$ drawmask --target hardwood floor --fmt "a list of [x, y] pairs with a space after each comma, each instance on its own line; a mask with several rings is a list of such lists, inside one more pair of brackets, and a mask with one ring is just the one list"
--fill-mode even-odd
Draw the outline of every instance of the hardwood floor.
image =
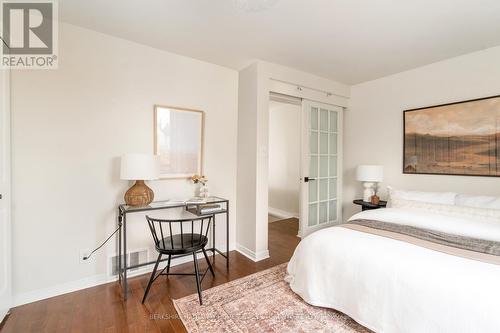
[[[117, 282], [107, 284], [55, 297], [14, 308], [10, 316], [1, 330], [2, 333], [49, 332], [80, 332], [84, 333], [95, 332], [185, 332], [184, 326], [178, 317], [171, 299], [177, 299], [197, 292], [193, 276], [160, 277], [153, 285], [145, 304], [140, 304], [150, 274], [137, 277], [129, 280], [130, 292], [128, 301], [122, 301], [120, 288]], [[231, 266], [228, 272], [225, 267], [225, 261], [217, 256], [215, 268], [215, 279], [208, 273], [203, 282], [203, 289], [207, 289], [288, 261], [299, 241], [297, 218], [269, 223], [269, 242], [270, 258], [256, 263], [235, 251], [230, 253]], [[173, 267], [172, 271], [185, 272], [192, 272], [193, 268], [192, 262]], [[207, 264], [200, 259], [200, 268], [205, 269]]]

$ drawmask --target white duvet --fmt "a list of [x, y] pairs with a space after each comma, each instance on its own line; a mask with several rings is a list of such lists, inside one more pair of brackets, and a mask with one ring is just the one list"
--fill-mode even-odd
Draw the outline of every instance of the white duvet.
[[[309, 304], [336, 309], [348, 315], [361, 324], [377, 332], [437, 332], [441, 333], [448, 332], [500, 332], [500, 266], [449, 255], [400, 241], [340, 227], [334, 227], [317, 231], [301, 241], [289, 263], [287, 280], [292, 290], [299, 295]], [[493, 219], [474, 220], [467, 218], [452, 217], [414, 210], [390, 208], [362, 212], [350, 218], [371, 219], [429, 228], [457, 234], [500, 241], [500, 223]]]

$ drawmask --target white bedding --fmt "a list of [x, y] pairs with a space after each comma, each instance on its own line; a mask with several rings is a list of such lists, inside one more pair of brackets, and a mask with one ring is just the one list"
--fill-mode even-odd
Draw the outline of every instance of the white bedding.
[[[317, 231], [301, 241], [289, 263], [287, 280], [291, 288], [309, 304], [336, 309], [348, 315], [363, 325], [377, 332], [441, 332], [500, 332], [500, 266], [449, 255], [400, 241], [340, 227], [334, 227]], [[476, 221], [465, 218], [449, 217], [432, 213], [391, 208], [361, 212], [351, 218], [379, 220], [434, 229], [451, 233], [500, 241], [500, 224], [498, 220], [483, 219]]]

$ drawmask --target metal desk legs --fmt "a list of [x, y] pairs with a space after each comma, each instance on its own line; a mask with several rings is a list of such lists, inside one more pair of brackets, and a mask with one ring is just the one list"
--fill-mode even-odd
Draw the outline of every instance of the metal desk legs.
[[229, 202], [226, 202], [226, 257], [226, 265], [228, 272], [229, 270]]
[[[119, 282], [121, 283], [123, 296], [124, 300], [126, 300], [128, 295], [127, 267], [127, 257], [126, 255], [127, 251], [126, 236], [126, 215], [119, 211], [118, 222], [120, 227], [118, 237], [118, 245], [119, 249], [118, 254], [118, 270]], [[122, 250], [122, 240], [123, 242], [123, 253]]]
[[119, 282], [121, 285], [122, 281], [122, 274], [121, 269], [122, 265], [121, 264], [122, 256], [121, 249], [122, 229], [122, 217], [120, 209], [118, 212], [118, 225], [119, 229], [118, 234], [118, 273]]
[[128, 295], [128, 291], [127, 270], [127, 244], [126, 229], [127, 231], [126, 224], [126, 214], [124, 214], [123, 217], [123, 246], [124, 252], [123, 250], [124, 255], [123, 264], [123, 279], [124, 283], [123, 284], [123, 294], [124, 300], [127, 300]]
[[216, 252], [215, 250], [216, 246], [215, 237], [215, 229], [216, 225], [215, 221], [216, 215], [214, 214], [211, 216], [213, 217], [212, 230], [212, 254], [213, 264], [215, 265]]

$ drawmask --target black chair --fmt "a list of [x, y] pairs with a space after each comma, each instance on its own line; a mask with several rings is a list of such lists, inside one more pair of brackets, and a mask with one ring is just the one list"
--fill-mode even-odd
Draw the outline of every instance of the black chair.
[[[200, 305], [202, 305], [202, 293], [200, 284], [209, 269], [214, 277], [215, 276], [212, 266], [205, 251], [205, 247], [208, 242], [208, 232], [213, 221], [213, 216], [207, 216], [191, 219], [179, 219], [173, 220], [157, 219], [146, 216], [147, 221], [155, 244], [155, 247], [159, 254], [144, 295], [142, 301], [144, 303], [151, 287], [152, 283], [161, 275], [195, 275]], [[184, 255], [191, 254], [193, 255], [195, 274], [185, 273], [170, 273], [170, 269], [171, 259], [173, 255]], [[199, 274], [198, 264], [196, 254], [201, 250], [207, 262], [208, 267], [203, 274]], [[168, 255], [168, 261], [167, 265], [160, 273], [156, 275], [157, 269], [163, 255]], [[180, 230], [180, 234], [173, 234], [172, 230], [177, 226]], [[200, 225], [196, 227], [197, 221]]]

